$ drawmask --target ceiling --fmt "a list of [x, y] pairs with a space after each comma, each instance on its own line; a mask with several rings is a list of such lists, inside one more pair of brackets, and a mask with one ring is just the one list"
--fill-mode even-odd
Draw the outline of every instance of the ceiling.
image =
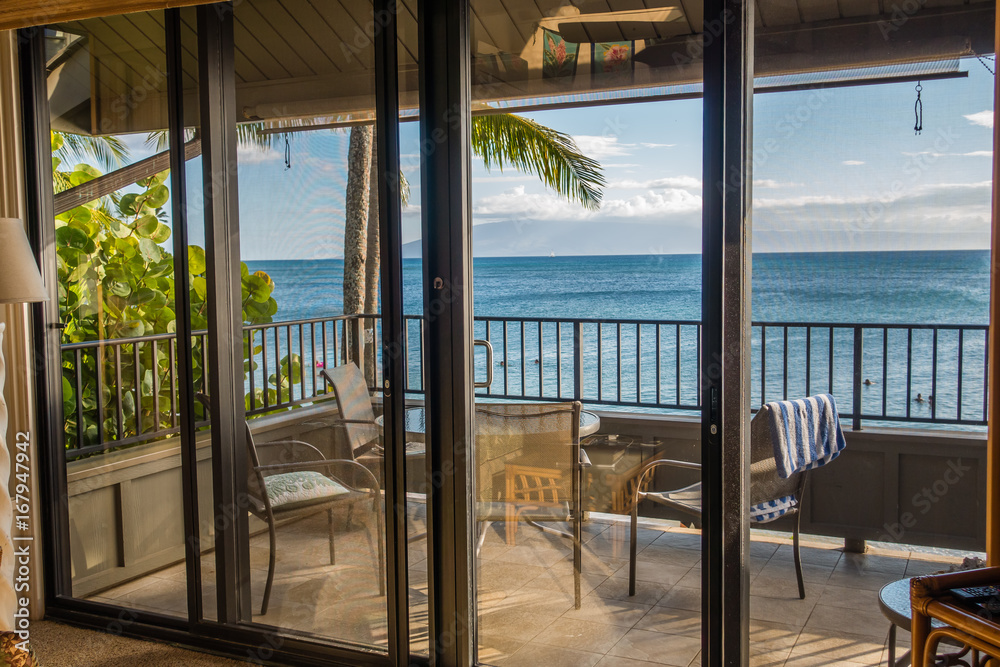
[[[691, 0], [542, 0], [472, 0], [473, 97], [484, 106], [514, 100], [596, 102], [701, 82], [702, 3]], [[346, 123], [370, 118], [374, 92], [372, 36], [379, 22], [371, 20], [371, 2], [342, 0], [249, 0], [235, 5], [235, 71], [239, 120], [305, 125]], [[993, 52], [993, 0], [817, 0], [758, 0], [756, 7], [755, 73], [764, 76], [939, 60]], [[50, 35], [49, 84], [54, 127], [71, 131], [106, 135], [166, 128], [166, 90], [163, 12], [156, 11], [60, 23]], [[397, 2], [402, 107], [416, 107], [417, 33], [416, 0]], [[194, 9], [181, 9], [185, 89], [191, 92], [189, 125], [196, 119], [197, 52]], [[721, 26], [718, 19], [706, 27], [714, 35]]]

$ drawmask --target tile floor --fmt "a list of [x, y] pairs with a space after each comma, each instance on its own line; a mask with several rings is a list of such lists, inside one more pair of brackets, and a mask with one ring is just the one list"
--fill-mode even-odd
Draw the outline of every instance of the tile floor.
[[[493, 665], [640, 667], [655, 664], [679, 666], [700, 665], [700, 534], [668, 522], [648, 521], [639, 529], [638, 594], [628, 597], [628, 524], [594, 517], [585, 525], [581, 609], [574, 609], [571, 545], [568, 540], [525, 526], [518, 528], [515, 547], [505, 544], [502, 529], [490, 528], [477, 560], [480, 660]], [[889, 624], [878, 610], [877, 595], [880, 587], [899, 578], [946, 569], [959, 560], [894, 550], [875, 550], [863, 555], [843, 553], [837, 540], [805, 537], [802, 552], [807, 598], [798, 598], [789, 536], [755, 530], [751, 547], [751, 664], [756, 666], [885, 665]], [[337, 565], [329, 565], [325, 515], [279, 527], [276, 578], [268, 615], [254, 617], [254, 621], [323, 638], [378, 645], [387, 643], [385, 598], [378, 595], [373, 553], [365, 526], [337, 531]], [[184, 614], [184, 566], [177, 565], [96, 595], [92, 598], [138, 608]], [[411, 637], [414, 651], [427, 652], [427, 580], [424, 542], [410, 544]], [[252, 587], [256, 604], [261, 601], [268, 557], [266, 535], [257, 535], [251, 543]], [[210, 554], [203, 560], [206, 581], [214, 574]], [[209, 584], [204, 591], [210, 611], [215, 590]], [[900, 632], [903, 651], [909, 634]]]

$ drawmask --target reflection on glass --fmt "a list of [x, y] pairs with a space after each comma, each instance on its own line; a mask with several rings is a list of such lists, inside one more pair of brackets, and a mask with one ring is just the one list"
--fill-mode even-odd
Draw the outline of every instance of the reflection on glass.
[[322, 638], [387, 648], [387, 624], [383, 481], [384, 457], [376, 418], [381, 412], [380, 377], [378, 186], [374, 136], [373, 55], [370, 2], [319, 3], [255, 0], [235, 6], [237, 105], [244, 113], [238, 124], [241, 280], [246, 366], [244, 385], [249, 434], [248, 469], [238, 480], [248, 498], [250, 519], [249, 552], [252, 621]]
[[[702, 44], [700, 4], [610, 11], [606, 3], [517, 6], [473, 2], [473, 151], [482, 159], [473, 166], [476, 339], [491, 343], [492, 357], [477, 348], [476, 379], [494, 378], [477, 392], [475, 457], [476, 567], [479, 659], [486, 663], [568, 661], [582, 665], [624, 659], [689, 664], [700, 652], [700, 522], [674, 508], [644, 502], [638, 507], [635, 566], [630, 568], [630, 521], [639, 479], [653, 459], [700, 460], [696, 412], [699, 390], [701, 117], [700, 68], [687, 53], [688, 44]], [[667, 490], [699, 484], [698, 469], [662, 466], [645, 478], [643, 490]], [[629, 589], [630, 571], [637, 581], [632, 594]], [[665, 49], [685, 57], [663, 58]]]
[[73, 595], [182, 617], [187, 613], [183, 512], [182, 508], [174, 301], [174, 269], [171, 240], [169, 161], [166, 154], [166, 67], [162, 11], [59, 24], [46, 29], [61, 322], [63, 326], [63, 381]]
[[[753, 292], [750, 395], [753, 406], [827, 393], [834, 397], [847, 438], [847, 450], [820, 470], [808, 471], [804, 492], [787, 487], [776, 494], [794, 498], [784, 516], [764, 523], [751, 519], [751, 618], [768, 621], [751, 625], [751, 645], [767, 647], [768, 659], [831, 665], [848, 660], [873, 664], [885, 661], [889, 625], [881, 622], [879, 589], [901, 578], [950, 568], [982, 549], [976, 535], [985, 518], [977, 509], [986, 488], [964, 483], [931, 502], [919, 495], [941, 477], [949, 446], [942, 431], [984, 432], [985, 357], [989, 299], [989, 237], [992, 129], [982, 122], [993, 113], [993, 74], [968, 53], [992, 52], [992, 8], [967, 5], [936, 9], [915, 6], [904, 21], [893, 20], [873, 7], [839, 8], [839, 13], [793, 14], [782, 3], [760, 2], [755, 56], [753, 226]], [[757, 430], [758, 412], [752, 433], [751, 504], [767, 499], [775, 489], [762, 476], [775, 460], [768, 433]], [[887, 449], [888, 429], [906, 429], [907, 451]], [[808, 433], [789, 439], [793, 448], [820, 444]], [[798, 546], [792, 535], [801, 522]]]

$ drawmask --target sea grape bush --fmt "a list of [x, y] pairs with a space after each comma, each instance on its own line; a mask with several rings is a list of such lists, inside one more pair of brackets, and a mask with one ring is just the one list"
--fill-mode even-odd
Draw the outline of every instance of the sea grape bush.
[[[169, 199], [167, 170], [136, 182], [139, 192], [117, 193], [79, 206], [57, 216], [55, 226], [60, 317], [64, 343], [113, 340], [176, 333], [174, 257], [167, 247], [171, 232], [165, 207]], [[176, 361], [167, 339], [154, 346], [149, 341], [121, 345], [119, 357], [121, 382], [119, 387], [115, 355], [112, 347], [84, 348], [78, 364], [74, 351], [64, 353], [62, 377], [67, 448], [82, 446], [117, 441], [172, 427], [175, 419], [171, 397]], [[245, 325], [270, 323], [277, 310], [272, 279], [264, 272], [251, 273], [245, 263], [241, 263], [242, 312]], [[207, 263], [204, 248], [192, 245], [188, 249], [192, 327], [195, 331], [207, 329]], [[52, 156], [53, 182], [57, 193], [102, 176], [100, 171], [86, 163], [63, 169], [60, 158]], [[299, 380], [302, 369], [298, 354], [281, 359], [282, 386]], [[194, 337], [193, 382], [196, 389], [203, 386], [205, 358], [199, 337]], [[258, 403], [267, 391], [271, 405], [276, 401], [275, 376], [271, 376], [266, 387], [255, 390]], [[245, 374], [257, 369], [245, 340]], [[52, 133], [52, 151], [57, 151], [64, 143], [60, 133]], [[98, 404], [103, 405], [103, 423], [98, 423]], [[98, 364], [101, 368], [104, 382], [98, 385]], [[78, 419], [77, 400], [82, 404], [82, 419]], [[118, 393], [121, 397], [121, 424], [118, 413]], [[255, 344], [254, 354], [262, 350]], [[78, 371], [82, 380], [78, 390]]]

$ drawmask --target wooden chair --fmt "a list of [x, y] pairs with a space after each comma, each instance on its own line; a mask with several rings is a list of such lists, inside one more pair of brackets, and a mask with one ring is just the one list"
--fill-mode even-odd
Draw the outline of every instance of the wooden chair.
[[[475, 451], [477, 491], [476, 518], [480, 533], [476, 552], [481, 548], [489, 525], [494, 522], [505, 522], [507, 543], [513, 545], [517, 522], [522, 522], [573, 541], [574, 592], [576, 609], [581, 605], [582, 530], [583, 515], [582, 469], [590, 464], [580, 445], [579, 430], [581, 403], [552, 403], [521, 404], [503, 403], [477, 405], [475, 413]], [[545, 524], [552, 522], [570, 522], [573, 532], [567, 532]]]

